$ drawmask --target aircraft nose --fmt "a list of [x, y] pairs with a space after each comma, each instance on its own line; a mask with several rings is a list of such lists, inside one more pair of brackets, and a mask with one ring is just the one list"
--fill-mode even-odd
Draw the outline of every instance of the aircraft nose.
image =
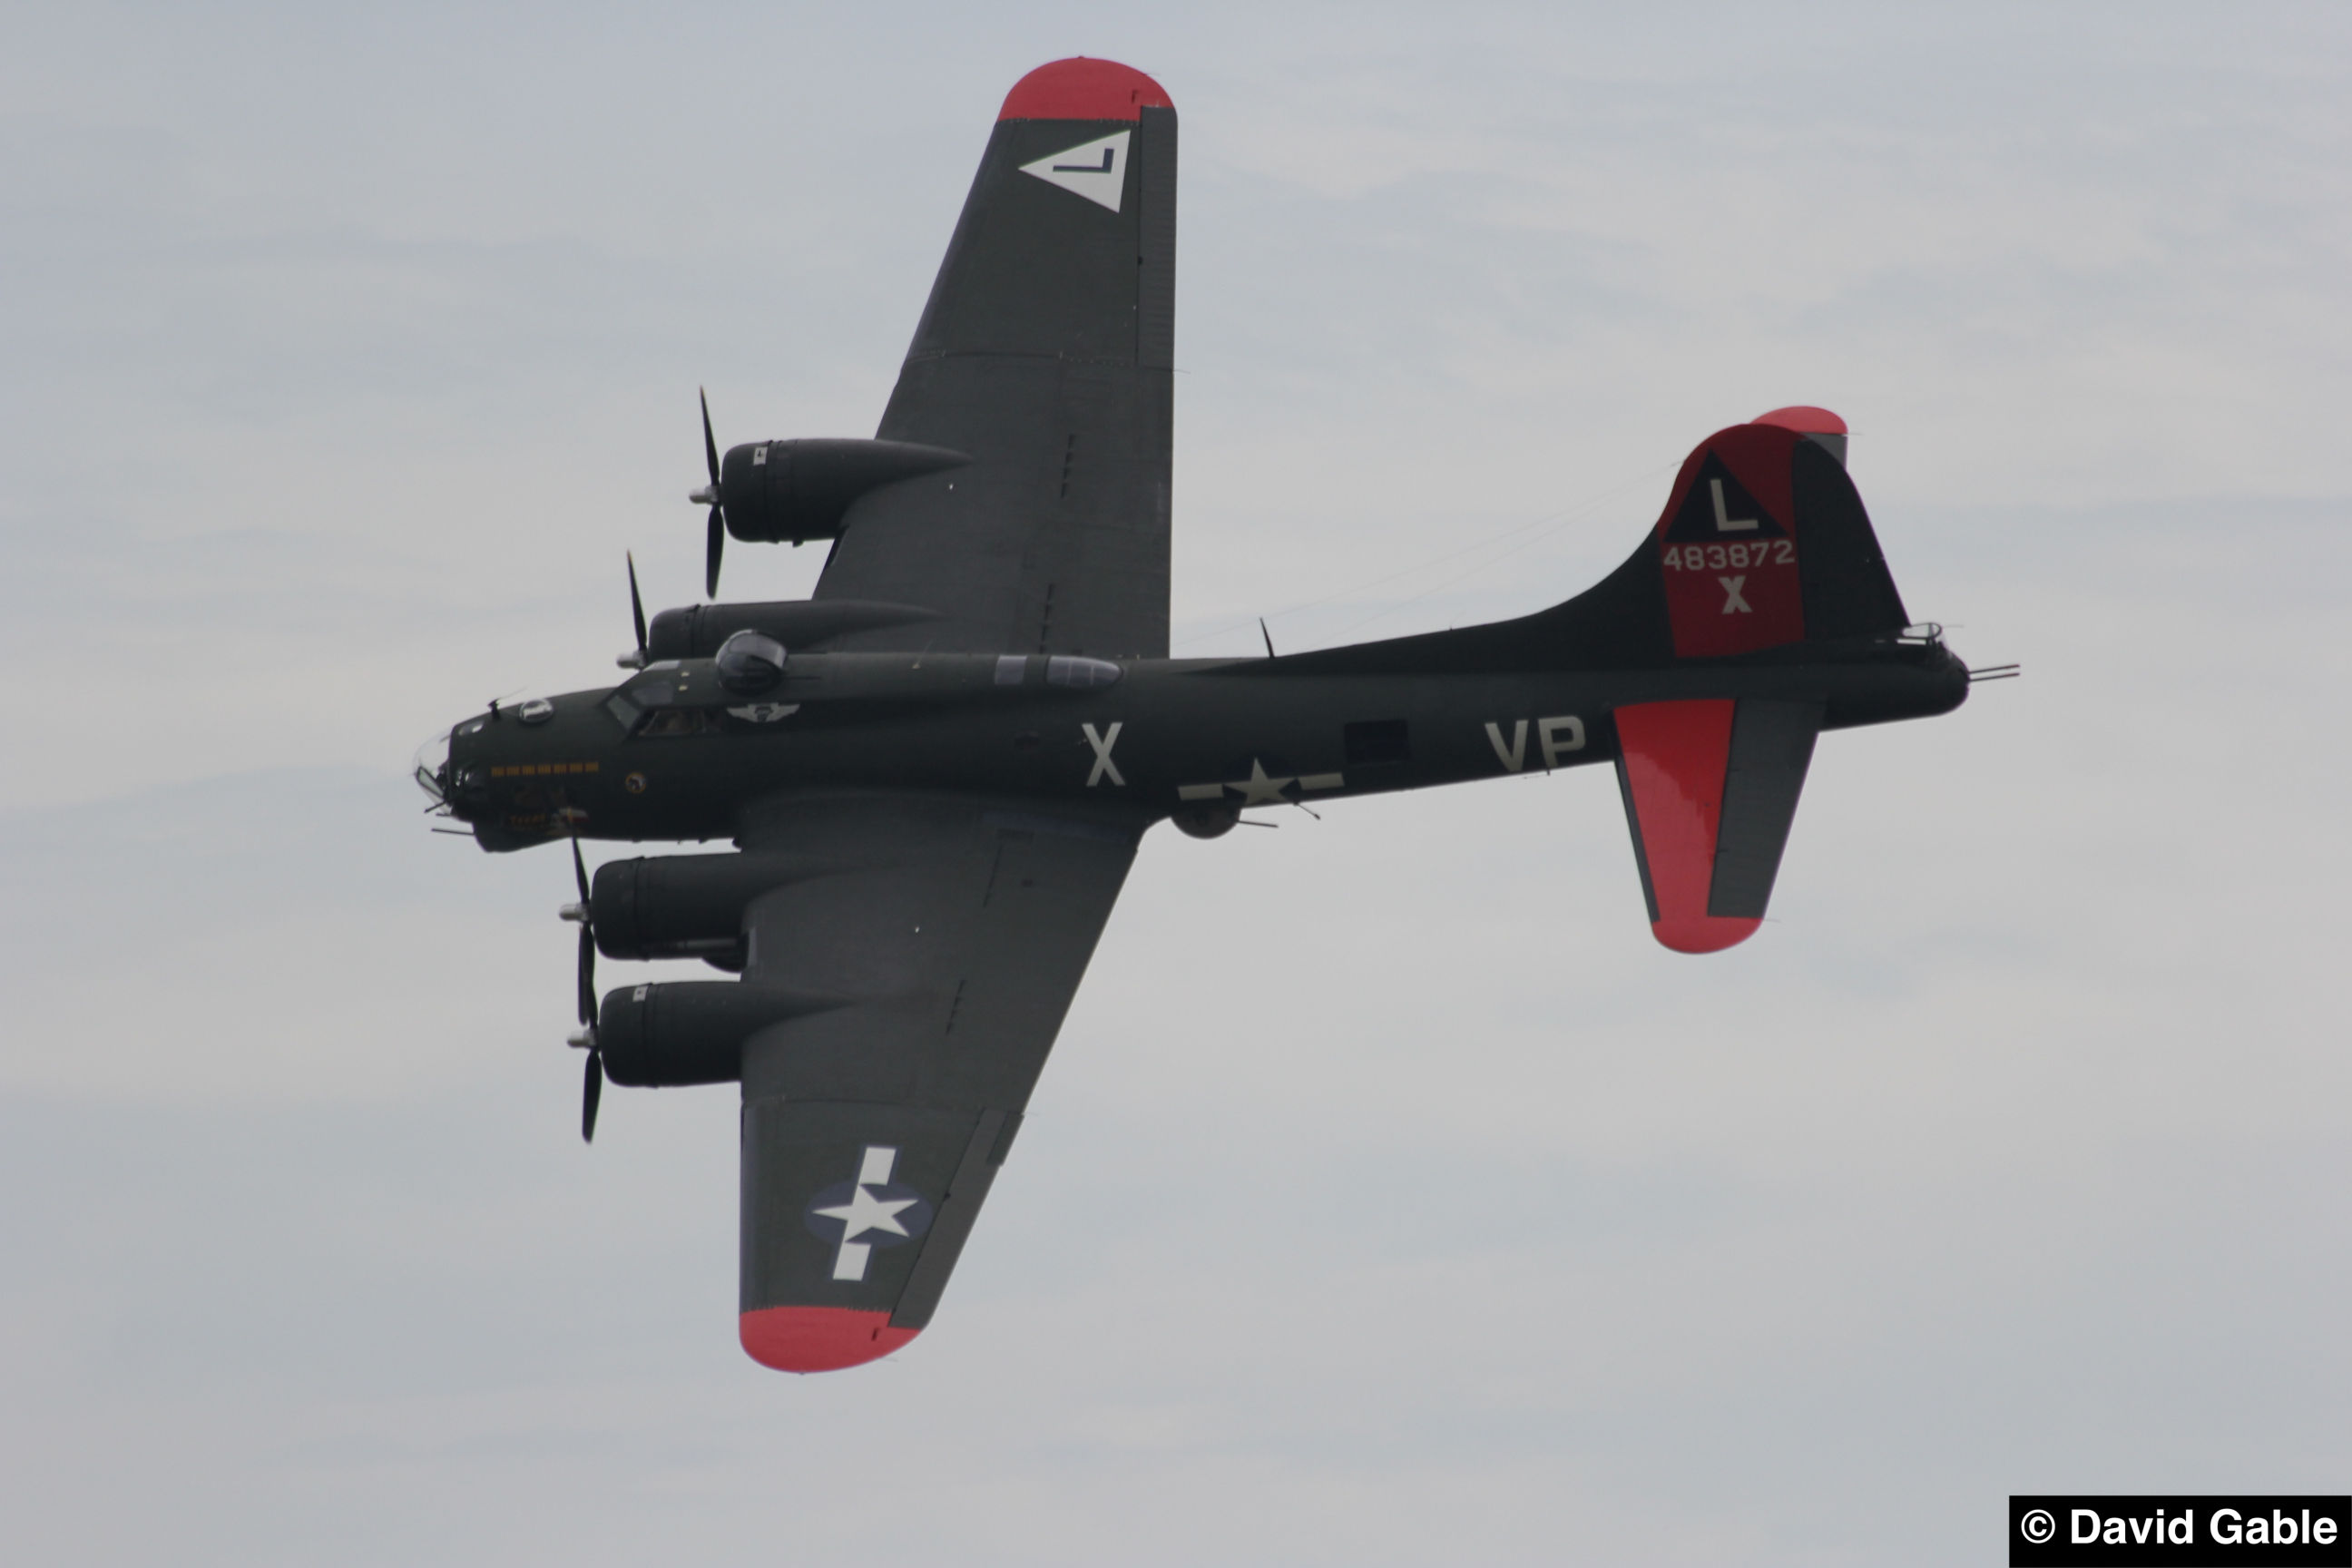
[[452, 731], [446, 730], [419, 745], [413, 757], [413, 777], [436, 807], [446, 807], [449, 790], [449, 742]]
[[433, 803], [427, 810], [470, 823], [482, 802], [482, 784], [486, 771], [480, 764], [481, 733], [486, 725], [482, 717], [465, 719], [418, 747], [411, 775]]

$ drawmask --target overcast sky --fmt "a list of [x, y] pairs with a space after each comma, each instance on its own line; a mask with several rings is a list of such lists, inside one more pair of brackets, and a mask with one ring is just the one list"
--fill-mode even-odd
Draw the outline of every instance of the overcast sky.
[[[2336, 6], [1616, 6], [166, 7], [0, 6], [0, 1513], [12, 1558], [87, 1563], [1985, 1563], [2012, 1490], [2345, 1490], [2352, 1129], [2343, 992], [2352, 355], [2352, 15]], [[1766, 929], [1700, 961], [1655, 946], [1605, 770], [1349, 804], [1210, 844], [1150, 834], [1003, 1176], [932, 1330], [887, 1363], [810, 1380], [762, 1372], [735, 1345], [735, 1097], [728, 1089], [607, 1095], [596, 1146], [578, 1142], [564, 864], [430, 836], [405, 769], [415, 745], [489, 697], [604, 684], [628, 634], [623, 550], [656, 605], [688, 602], [700, 577], [698, 384], [721, 438], [871, 434], [1003, 92], [1027, 68], [1082, 52], [1153, 72], [1182, 115], [1174, 635], [1185, 655], [1306, 647], [1524, 613], [1578, 592], [1629, 551], [1696, 439], [1778, 404], [1835, 407], [1906, 601], [1973, 661], [2025, 664], [1948, 719], [1823, 741]], [[730, 597], [805, 593], [820, 552], [735, 547]]]

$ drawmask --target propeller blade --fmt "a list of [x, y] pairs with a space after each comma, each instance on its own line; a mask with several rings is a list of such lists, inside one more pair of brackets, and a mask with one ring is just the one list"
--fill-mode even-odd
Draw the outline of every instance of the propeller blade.
[[580, 895], [581, 931], [578, 952], [577, 999], [579, 1021], [592, 1029], [596, 1020], [596, 999], [594, 988], [594, 963], [596, 951], [593, 922], [592, 892], [577, 836], [571, 840], [576, 881]]
[[715, 497], [720, 479], [720, 468], [708, 407], [707, 392], [698, 388], [709, 477]]
[[648, 650], [647, 627], [634, 567], [633, 552], [626, 555], [632, 613], [638, 653], [643, 654]]
[[[707, 497], [710, 503], [706, 553], [706, 597], [715, 601], [725, 536], [721, 470], [708, 405], [707, 390], [698, 388], [709, 482]], [[701, 500], [706, 496], [699, 494], [691, 499]]]
[[594, 987], [594, 967], [596, 949], [593, 930], [583, 921], [579, 938], [577, 977], [577, 1004], [579, 1021], [583, 1025], [593, 1027], [596, 1020], [596, 996]]
[[584, 1143], [592, 1142], [600, 1102], [604, 1073], [600, 1050], [592, 1046], [588, 1053], [583, 1088], [582, 1131]]
[[694, 395], [703, 400], [703, 467], [710, 470], [710, 489], [697, 492], [690, 499], [710, 502], [710, 543], [703, 546], [703, 598], [719, 597], [719, 557], [727, 547], [727, 492], [719, 489], [719, 441], [710, 432], [710, 394], [700, 388], [694, 388]]

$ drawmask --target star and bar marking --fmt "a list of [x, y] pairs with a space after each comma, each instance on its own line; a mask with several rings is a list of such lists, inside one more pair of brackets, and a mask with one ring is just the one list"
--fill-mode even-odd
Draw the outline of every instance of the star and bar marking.
[[[842, 1226], [832, 1271], [834, 1280], [864, 1281], [874, 1246], [898, 1246], [929, 1229], [929, 1207], [914, 1189], [891, 1184], [898, 1148], [869, 1145], [863, 1148], [859, 1173], [845, 1201], [818, 1206], [816, 1199], [806, 1212], [809, 1218], [838, 1221]], [[835, 1187], [818, 1194], [819, 1199], [840, 1190]]]
[[1242, 807], [1290, 803], [1292, 798], [1284, 793], [1295, 784], [1302, 793], [1338, 789], [1344, 786], [1344, 775], [1338, 772], [1300, 775], [1268, 775], [1260, 758], [1252, 757], [1250, 777], [1242, 780], [1179, 785], [1177, 793], [1182, 801], [1223, 800], [1228, 790], [1240, 793]]

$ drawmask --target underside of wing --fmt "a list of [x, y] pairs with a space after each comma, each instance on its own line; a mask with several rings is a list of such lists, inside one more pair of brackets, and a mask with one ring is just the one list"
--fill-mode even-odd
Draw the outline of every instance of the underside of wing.
[[1173, 106], [1150, 78], [1112, 62], [1076, 58], [1040, 68], [1013, 88], [991, 138], [877, 436], [968, 455], [968, 467], [884, 488], [853, 505], [815, 596], [923, 605], [943, 620], [867, 631], [842, 640], [841, 647], [1165, 657], [1169, 610], [1171, 428], [1177, 131]]
[[753, 1358], [778, 1369], [810, 1373], [858, 1363], [897, 1349], [928, 1323], [1024, 1110], [1129, 866], [1143, 823], [1124, 814], [1039, 810], [970, 798], [848, 795], [778, 799], [759, 811], [742, 837], [747, 848], [788, 857], [823, 853], [833, 869], [773, 889], [750, 905], [745, 987], [823, 1000], [752, 1034], [742, 1050], [741, 1339]]

